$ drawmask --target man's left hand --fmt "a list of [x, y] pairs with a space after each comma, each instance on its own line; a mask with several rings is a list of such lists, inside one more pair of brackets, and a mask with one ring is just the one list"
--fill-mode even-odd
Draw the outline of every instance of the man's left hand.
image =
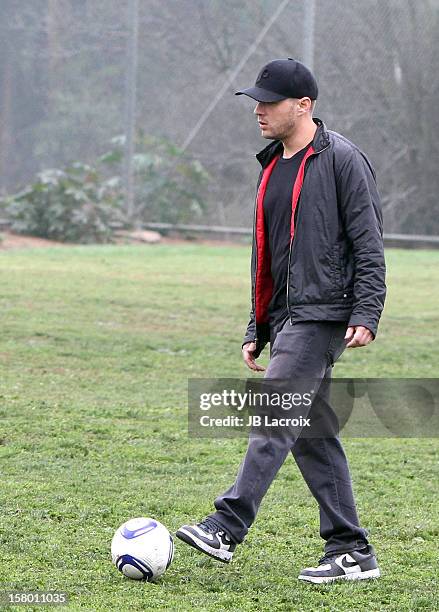
[[363, 326], [351, 326], [347, 328], [344, 340], [345, 339], [347, 341], [346, 348], [353, 348], [358, 347], [365, 346], [371, 342], [374, 338], [372, 332], [367, 328]]

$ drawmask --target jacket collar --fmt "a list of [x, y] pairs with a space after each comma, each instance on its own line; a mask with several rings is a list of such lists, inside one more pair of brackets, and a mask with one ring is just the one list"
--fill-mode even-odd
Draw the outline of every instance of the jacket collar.
[[[313, 118], [314, 123], [316, 123], [317, 127], [312, 145], [314, 149], [315, 154], [319, 153], [330, 144], [330, 138], [323, 121], [318, 118]], [[283, 153], [283, 143], [279, 140], [274, 140], [256, 155], [257, 158], [263, 169], [268, 165], [275, 155]]]

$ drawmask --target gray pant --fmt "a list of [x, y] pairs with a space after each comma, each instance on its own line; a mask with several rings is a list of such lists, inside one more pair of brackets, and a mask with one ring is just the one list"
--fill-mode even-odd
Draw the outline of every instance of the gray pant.
[[[242, 542], [255, 519], [260, 503], [290, 450], [309, 488], [319, 505], [320, 515], [320, 535], [325, 541], [325, 553], [346, 552], [363, 548], [368, 543], [366, 530], [359, 526], [347, 460], [338, 436], [321, 437], [275, 436], [259, 434], [250, 434], [247, 450], [239, 469], [235, 483], [214, 501], [216, 512], [210, 516], [238, 543]], [[311, 415], [318, 401], [328, 414], [333, 412], [329, 404], [330, 379], [332, 367], [345, 348], [344, 336], [348, 325], [343, 322], [299, 322], [292, 325], [288, 320], [281, 325], [279, 330], [272, 330], [270, 361], [264, 377], [272, 379], [311, 378], [321, 381], [318, 397], [309, 411]]]

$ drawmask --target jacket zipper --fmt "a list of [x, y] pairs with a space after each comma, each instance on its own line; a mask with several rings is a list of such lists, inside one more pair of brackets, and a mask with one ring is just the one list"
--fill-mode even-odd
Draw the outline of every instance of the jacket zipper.
[[[293, 238], [291, 238], [290, 241], [289, 252], [288, 261], [287, 278], [286, 297], [287, 313], [290, 321], [290, 325], [294, 324], [293, 323], [292, 320], [292, 316], [290, 312], [289, 303], [289, 277], [290, 265], [292, 246]], [[299, 199], [300, 201], [300, 196]], [[298, 205], [299, 201], [297, 204]]]
[[257, 205], [259, 193], [261, 183], [260, 181], [257, 191], [255, 200], [254, 215], [253, 232], [255, 252], [255, 270], [254, 279], [252, 279], [252, 303], [255, 321], [255, 344], [257, 341], [257, 332], [256, 309], [256, 298], [255, 294], [256, 290], [256, 283], [258, 264], [258, 259], [256, 223], [257, 211]]

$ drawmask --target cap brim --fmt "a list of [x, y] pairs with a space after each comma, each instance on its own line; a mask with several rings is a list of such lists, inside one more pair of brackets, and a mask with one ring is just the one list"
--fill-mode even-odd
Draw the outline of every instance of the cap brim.
[[264, 89], [257, 87], [248, 88], [237, 92], [236, 91], [235, 95], [244, 95], [248, 96], [257, 101], [264, 102], [276, 102], [281, 100], [286, 99], [286, 96]]

